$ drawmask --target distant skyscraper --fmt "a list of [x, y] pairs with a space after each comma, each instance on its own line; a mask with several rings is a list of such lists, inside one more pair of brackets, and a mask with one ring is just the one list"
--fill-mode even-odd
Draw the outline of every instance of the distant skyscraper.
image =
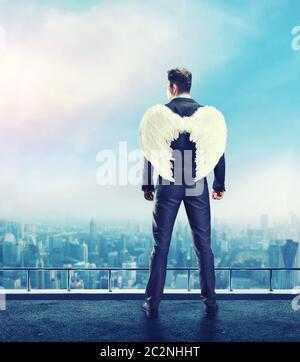
[[282, 267], [282, 259], [281, 250], [280, 248], [283, 243], [283, 241], [278, 239], [274, 240], [271, 240], [269, 246], [268, 250], [269, 256], [269, 266], [277, 268], [278, 267], [281, 265]]
[[262, 214], [260, 218], [260, 226], [263, 231], [267, 231], [268, 227], [268, 215], [266, 214]]
[[[45, 271], [43, 270], [38, 270], [37, 273], [36, 287], [39, 289], [45, 289]], [[44, 268], [44, 262], [41, 256], [37, 261], [36, 266], [36, 267], [40, 268]]]
[[[287, 268], [291, 268], [295, 266], [296, 257], [299, 245], [299, 243], [294, 241], [290, 239], [284, 240], [277, 239], [270, 242], [269, 253], [270, 267]], [[275, 271], [274, 274], [274, 287], [281, 289], [289, 289], [294, 287], [296, 283], [296, 273], [293, 271]]]
[[287, 239], [285, 244], [281, 247], [282, 251], [284, 266], [288, 268], [290, 268], [294, 266], [295, 259], [297, 252], [297, 248], [298, 250], [299, 243], [290, 239]]
[[119, 259], [118, 252], [116, 251], [112, 251], [108, 253], [108, 265], [111, 267], [115, 267], [119, 266]]
[[[287, 239], [285, 244], [281, 247], [284, 265], [284, 267], [289, 268], [295, 267], [294, 266], [297, 252], [299, 245], [299, 243], [294, 241], [290, 239]], [[286, 288], [293, 288], [295, 284], [296, 276], [295, 272], [293, 271], [287, 271], [283, 274], [285, 274], [285, 278], [283, 279], [284, 283], [283, 287]]]
[[17, 240], [24, 237], [24, 224], [17, 222], [9, 222], [6, 229], [8, 233], [12, 233], [15, 237]]
[[94, 219], [91, 219], [90, 223], [89, 238], [89, 242], [88, 247], [90, 252], [96, 251], [95, 250], [95, 243], [97, 235], [97, 227], [96, 223]]
[[3, 265], [6, 266], [19, 266], [20, 260], [17, 260], [18, 255], [19, 255], [18, 251], [18, 247], [15, 236], [11, 233], [7, 233], [4, 238], [3, 247]]
[[[123, 278], [122, 278], [127, 284], [129, 288], [133, 287], [133, 286], [136, 282], [137, 275], [137, 271], [135, 270], [123, 270], [122, 273]], [[137, 266], [136, 261], [129, 261], [127, 262], [123, 262], [122, 265], [123, 268], [137, 268]]]
[[127, 250], [127, 246], [128, 236], [126, 234], [122, 233], [120, 237], [121, 245], [121, 250], [125, 251]]
[[81, 246], [81, 259], [85, 264], [88, 263], [88, 247], [87, 243], [84, 242]]

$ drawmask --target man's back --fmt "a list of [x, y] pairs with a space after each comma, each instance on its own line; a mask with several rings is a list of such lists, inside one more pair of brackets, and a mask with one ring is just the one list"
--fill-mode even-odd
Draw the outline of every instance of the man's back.
[[[173, 165], [172, 173], [176, 183], [193, 184], [193, 179], [196, 175], [196, 144], [189, 140], [190, 133], [179, 133], [179, 137], [171, 142], [171, 148], [178, 151], [172, 153], [176, 161], [171, 161]], [[164, 105], [182, 117], [186, 116], [190, 118], [199, 107], [204, 107], [201, 105], [191, 97], [181, 96], [175, 97], [169, 102]], [[214, 174], [213, 189], [217, 192], [225, 191], [225, 157], [223, 153], [214, 169]], [[144, 157], [143, 180], [142, 191], [154, 191], [153, 167], [149, 161]], [[157, 184], [169, 183], [170, 182], [165, 180], [159, 175], [158, 175]]]
[[[196, 175], [196, 146], [194, 142], [190, 141], [189, 137], [190, 133], [183, 132], [185, 133], [180, 133], [178, 138], [171, 143], [171, 147], [173, 150], [177, 150], [173, 155], [176, 161], [172, 161], [173, 166], [175, 163], [175, 175], [173, 171], [173, 176], [177, 184], [179, 182], [191, 184], [193, 179]], [[164, 104], [174, 112], [183, 117], [185, 116], [190, 117], [198, 108], [202, 106], [192, 98], [188, 97], [180, 97], [180, 96], [172, 99], [169, 103]], [[174, 166], [173, 169], [174, 172]]]

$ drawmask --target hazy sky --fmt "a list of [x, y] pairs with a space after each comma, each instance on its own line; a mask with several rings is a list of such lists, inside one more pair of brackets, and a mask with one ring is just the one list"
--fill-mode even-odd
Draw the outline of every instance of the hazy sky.
[[165, 86], [167, 69], [177, 66], [185, 66], [193, 72], [192, 97], [202, 104], [214, 105], [224, 113], [228, 128], [228, 140], [226, 152], [226, 192], [224, 200], [211, 202], [213, 216], [250, 222], [257, 222], [261, 213], [268, 213], [271, 220], [284, 221], [291, 210], [299, 214], [300, 202], [298, 187], [300, 183], [299, 155], [300, 53], [292, 48], [292, 29], [299, 24], [300, 5], [298, 1], [220, 1], [95, 1], [10, 1], [0, 0], [0, 26], [6, 38], [5, 45], [0, 46], [0, 158], [1, 166], [0, 189], [0, 218], [46, 218], [54, 215], [59, 218], [80, 217], [150, 219], [152, 204], [143, 200], [139, 186], [101, 186], [96, 184], [97, 153], [103, 149], [117, 149], [119, 141], [127, 141], [129, 151], [138, 148], [138, 127], [143, 112], [154, 103], [166, 103]]

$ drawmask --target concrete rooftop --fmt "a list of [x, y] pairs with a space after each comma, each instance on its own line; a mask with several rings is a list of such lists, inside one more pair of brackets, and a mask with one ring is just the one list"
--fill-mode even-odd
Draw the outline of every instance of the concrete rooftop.
[[211, 341], [300, 341], [300, 311], [293, 311], [290, 300], [219, 300], [220, 310], [218, 317], [213, 320], [207, 319], [204, 315], [204, 308], [199, 300], [162, 300], [160, 307], [160, 316], [158, 320], [147, 320], [141, 309], [142, 300], [6, 300], [6, 310], [0, 312], [0, 322], [1, 326], [0, 341], [145, 341], [149, 342], [168, 341], [186, 341], [190, 342]]

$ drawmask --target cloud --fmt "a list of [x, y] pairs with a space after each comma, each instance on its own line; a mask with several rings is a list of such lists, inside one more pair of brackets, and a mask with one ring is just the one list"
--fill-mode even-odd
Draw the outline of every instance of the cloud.
[[[1, 96], [0, 117], [2, 127], [14, 127], [24, 139], [28, 134], [35, 137], [38, 130], [45, 141], [49, 136], [49, 130], [54, 138], [58, 136], [57, 131], [66, 130], [66, 126], [76, 126], [78, 122], [82, 122], [82, 115], [95, 108], [94, 119], [101, 123], [116, 106], [120, 108], [134, 92], [134, 86], [145, 85], [155, 78], [155, 70], [162, 68], [166, 58], [172, 57], [175, 51], [173, 46], [176, 35], [172, 30], [170, 20], [149, 11], [144, 15], [140, 6], [134, 7], [118, 3], [110, 5], [105, 4], [80, 12], [64, 12], [58, 9], [40, 9], [40, 20], [33, 24], [29, 23], [29, 19], [21, 18], [26, 34], [17, 34], [17, 38], [12, 35], [6, 51], [1, 54], [0, 62]], [[13, 24], [6, 32], [14, 32]], [[158, 35], [153, 29], [160, 31]]]
[[[191, 66], [200, 74], [223, 62], [231, 56], [234, 46], [236, 30], [243, 27], [243, 21], [215, 9], [203, 3], [191, 2], [182, 16], [178, 7], [170, 8], [168, 2], [152, 3], [130, 2], [108, 2], [80, 11], [68, 11], [57, 8], [32, 6], [25, 10], [19, 4], [19, 12], [13, 16], [8, 14], [7, 26], [8, 44], [6, 52], [2, 52], [0, 59], [1, 99], [0, 111], [1, 127], [14, 127], [23, 139], [28, 135], [36, 141], [37, 130], [44, 142], [57, 139], [61, 142], [58, 132], [67, 132], [68, 126], [77, 127], [84, 117], [94, 111], [92, 117], [98, 123], [104, 121], [115, 108], [120, 109], [127, 103], [140, 96], [140, 89], [156, 92], [168, 66], [173, 66], [177, 61]], [[227, 25], [227, 37], [220, 39], [221, 29]]]
[[[102, 199], [115, 205], [121, 205], [122, 190], [109, 192], [102, 189], [93, 194], [94, 177], [96, 172], [95, 150], [106, 135], [102, 133], [104, 125], [111, 121], [111, 128], [106, 127], [116, 140], [122, 140], [124, 127], [130, 129], [132, 139], [136, 137], [139, 116], [150, 102], [164, 96], [166, 70], [177, 65], [184, 65], [191, 69], [194, 75], [194, 85], [198, 84], [217, 67], [226, 64], [236, 53], [245, 33], [253, 32], [253, 27], [239, 17], [206, 2], [182, 1], [176, 6], [171, 6], [169, 1], [142, 2], [138, 1], [103, 2], [98, 5], [79, 10], [63, 9], [59, 7], [40, 6], [33, 0], [29, 5], [19, 2], [14, 5], [7, 1], [1, 3], [0, 23], [5, 27], [7, 38], [7, 50], [0, 52], [0, 163], [5, 173], [0, 182], [0, 188], [4, 195], [1, 208], [3, 214], [34, 215], [48, 215], [58, 209], [71, 214], [87, 214], [97, 200], [101, 216], [104, 211]], [[74, 181], [73, 174], [78, 175], [79, 181]], [[134, 201], [131, 212], [135, 214]], [[89, 157], [89, 170], [86, 162]]]

